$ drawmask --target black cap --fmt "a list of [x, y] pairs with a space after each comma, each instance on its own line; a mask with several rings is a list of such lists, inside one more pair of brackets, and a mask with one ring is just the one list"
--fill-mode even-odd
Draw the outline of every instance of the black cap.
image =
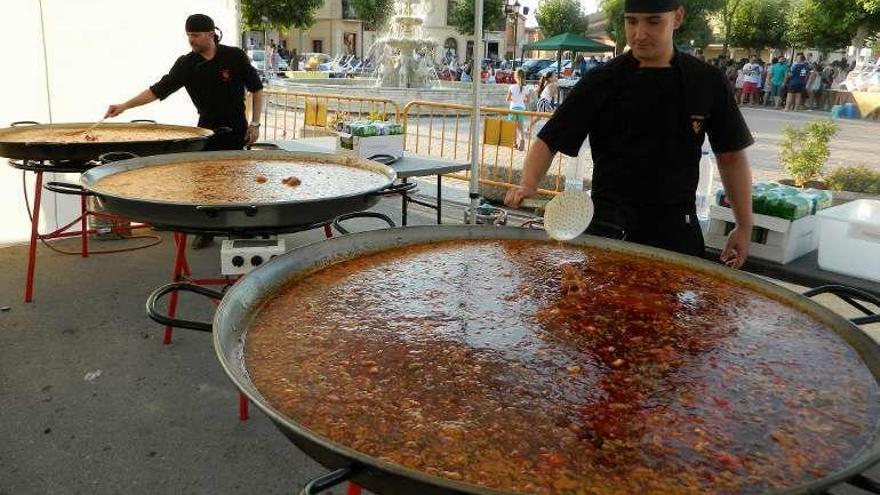
[[625, 0], [625, 13], [662, 13], [672, 11], [678, 8], [681, 4], [681, 0]]
[[214, 21], [208, 16], [203, 14], [193, 14], [187, 18], [185, 26], [185, 31], [194, 33], [199, 32], [213, 32], [215, 29]]

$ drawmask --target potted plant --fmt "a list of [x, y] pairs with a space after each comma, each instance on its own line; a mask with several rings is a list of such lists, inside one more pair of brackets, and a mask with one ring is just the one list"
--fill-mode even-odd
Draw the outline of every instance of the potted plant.
[[786, 170], [792, 177], [792, 181], [779, 181], [800, 187], [811, 187], [825, 189], [825, 184], [817, 180], [822, 174], [823, 168], [830, 155], [829, 145], [831, 140], [838, 132], [837, 124], [830, 120], [820, 120], [807, 123], [803, 128], [795, 128], [788, 125], [784, 130], [784, 135], [780, 152], [781, 160]]

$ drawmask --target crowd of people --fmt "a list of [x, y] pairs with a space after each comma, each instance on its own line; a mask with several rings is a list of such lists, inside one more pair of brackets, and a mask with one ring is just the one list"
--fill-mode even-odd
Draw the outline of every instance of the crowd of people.
[[828, 62], [808, 61], [804, 54], [798, 53], [792, 62], [782, 55], [767, 62], [756, 56], [738, 61], [720, 58], [709, 62], [723, 71], [730, 83], [738, 103], [742, 105], [771, 107], [788, 111], [813, 110], [830, 110], [832, 106], [839, 103], [837, 91], [855, 65], [844, 60]]

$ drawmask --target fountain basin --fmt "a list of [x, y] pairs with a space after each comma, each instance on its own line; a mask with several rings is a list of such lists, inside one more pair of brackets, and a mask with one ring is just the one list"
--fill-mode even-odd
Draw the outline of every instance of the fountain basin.
[[[464, 82], [441, 81], [428, 88], [376, 87], [374, 79], [342, 79], [272, 80], [271, 89], [276, 90], [327, 96], [332, 95], [342, 95], [351, 97], [388, 99], [396, 103], [402, 112], [405, 105], [413, 101], [424, 101], [468, 105], [472, 104], [472, 83]], [[482, 107], [505, 108], [509, 105], [506, 100], [508, 85], [482, 84]]]

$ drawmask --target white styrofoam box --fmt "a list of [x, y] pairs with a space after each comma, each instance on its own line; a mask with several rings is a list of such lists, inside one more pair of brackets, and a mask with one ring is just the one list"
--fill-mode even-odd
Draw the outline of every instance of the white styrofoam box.
[[[769, 260], [782, 264], [786, 264], [818, 248], [818, 237], [816, 231], [817, 218], [812, 215], [793, 221], [760, 214], [753, 214], [754, 227], [767, 229], [766, 239], [762, 242], [750, 242], [749, 256]], [[705, 237], [706, 245], [718, 249], [722, 249], [726, 246], [728, 225], [736, 222], [731, 208], [712, 205], [710, 209], [708, 231]]]
[[880, 200], [861, 199], [820, 211], [816, 214], [819, 218], [819, 243], [818, 264], [822, 269], [869, 280], [880, 282]]
[[389, 155], [397, 157], [403, 157], [403, 135], [388, 135], [361, 137], [348, 134], [340, 133], [340, 147], [354, 151], [359, 157], [366, 158], [377, 155]]

